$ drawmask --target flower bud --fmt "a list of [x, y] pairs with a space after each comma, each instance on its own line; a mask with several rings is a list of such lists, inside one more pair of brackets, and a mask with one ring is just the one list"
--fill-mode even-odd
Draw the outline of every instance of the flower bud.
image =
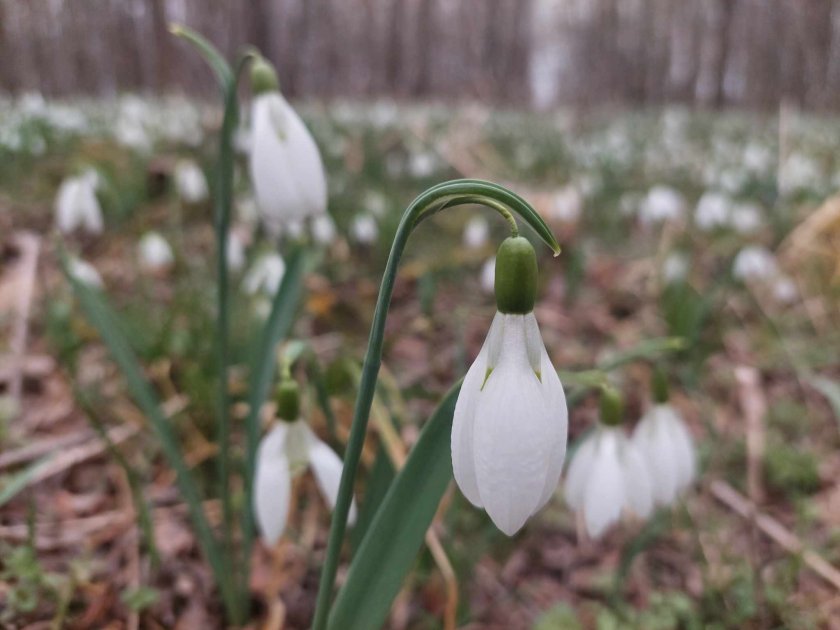
[[624, 404], [620, 393], [616, 389], [606, 386], [602, 388], [600, 403], [600, 420], [603, 425], [612, 427], [621, 425], [623, 421]]
[[277, 406], [277, 413], [280, 419], [290, 422], [294, 422], [300, 418], [300, 398], [299, 387], [294, 379], [284, 377], [278, 387], [276, 396]]
[[527, 314], [532, 312], [535, 304], [537, 289], [537, 264], [535, 250], [526, 238], [519, 236], [512, 236], [504, 240], [498, 250], [496, 258], [495, 287], [495, 293], [498, 311], [505, 314]]
[[279, 82], [276, 71], [272, 64], [264, 58], [260, 56], [253, 61], [251, 68], [251, 81], [253, 94], [257, 95], [269, 92], [274, 92], [279, 91]]

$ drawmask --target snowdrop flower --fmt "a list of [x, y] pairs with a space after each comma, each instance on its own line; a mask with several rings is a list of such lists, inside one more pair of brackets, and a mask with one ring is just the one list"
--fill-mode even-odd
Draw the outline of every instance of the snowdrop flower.
[[365, 211], [377, 218], [381, 218], [385, 216], [388, 207], [388, 203], [386, 198], [380, 191], [369, 190], [364, 193], [362, 200], [362, 205]]
[[252, 65], [252, 80], [255, 96], [252, 107], [252, 147], [249, 163], [251, 179], [261, 216], [267, 228], [277, 235], [289, 220], [300, 220], [326, 212], [327, 190], [325, 173], [318, 148], [303, 122], [280, 93], [275, 71], [264, 59], [258, 59]]
[[269, 295], [274, 295], [278, 290], [285, 272], [285, 264], [281, 256], [275, 253], [269, 253], [259, 257], [247, 273], [243, 281], [244, 290], [251, 295], [262, 293]]
[[642, 202], [639, 211], [639, 220], [644, 226], [668, 221], [677, 221], [681, 219], [685, 211], [685, 202], [681, 194], [672, 188], [660, 185], [652, 188]]
[[367, 214], [363, 214], [356, 217], [351, 224], [351, 233], [356, 241], [364, 245], [369, 245], [374, 243], [378, 236], [378, 226], [373, 216]]
[[[281, 420], [262, 440], [258, 448], [253, 491], [255, 517], [261, 533], [267, 544], [274, 545], [285, 530], [290, 504], [292, 479], [310, 467], [314, 474], [317, 485], [330, 509], [335, 508], [342, 471], [342, 461], [328, 445], [317, 437], [304, 420], [300, 419], [299, 395], [296, 384], [291, 379], [285, 380], [280, 386], [278, 394], [278, 414]], [[352, 526], [356, 518], [355, 500], [351, 505], [348, 521]]]
[[312, 237], [317, 244], [324, 246], [331, 244], [335, 240], [337, 232], [335, 224], [332, 218], [327, 212], [312, 219], [311, 228]]
[[227, 264], [229, 271], [238, 272], [244, 268], [245, 262], [245, 246], [243, 239], [237, 231], [231, 231], [227, 243]]
[[573, 185], [568, 185], [555, 193], [552, 198], [548, 213], [549, 219], [560, 222], [574, 223], [579, 219], [583, 206], [583, 197], [578, 188]]
[[451, 448], [454, 477], [462, 493], [475, 507], [483, 507], [499, 529], [510, 536], [517, 532], [528, 518], [544, 506], [552, 496], [559, 481], [566, 449], [568, 413], [563, 388], [544, 346], [533, 311], [536, 294], [537, 268], [535, 251], [527, 240], [519, 236], [506, 239], [499, 248], [496, 260], [495, 290], [498, 309], [483, 347], [464, 379], [454, 411]]
[[733, 230], [739, 234], [745, 235], [753, 233], [760, 229], [762, 225], [762, 212], [760, 207], [754, 204], [746, 203], [736, 205], [732, 210], [730, 220]]
[[743, 248], [739, 251], [734, 260], [733, 267], [733, 274], [735, 278], [744, 281], [751, 280], [768, 279], [776, 276], [778, 272], [778, 268], [775, 257], [772, 252], [762, 246], [751, 245]]
[[[588, 534], [594, 538], [600, 537], [608, 527], [619, 520], [624, 512], [630, 512], [639, 518], [648, 518], [653, 508], [652, 482], [642, 455], [636, 445], [628, 438], [622, 425], [622, 405], [616, 391], [609, 390], [602, 393], [602, 409], [601, 420], [591, 434], [585, 437], [574, 455], [569, 468], [564, 488], [566, 500], [572, 508], [582, 514]], [[608, 397], [613, 399], [605, 403]]]
[[730, 221], [731, 202], [729, 198], [722, 194], [714, 192], [706, 192], [701, 197], [696, 208], [694, 218], [696, 226], [703, 231], [709, 231], [726, 226]]
[[99, 289], [103, 288], [104, 284], [101, 276], [93, 265], [79, 258], [73, 257], [68, 260], [68, 270], [71, 276], [79, 282], [83, 283], [93, 288]]
[[480, 278], [480, 283], [483, 290], [487, 293], [493, 293], [495, 284], [496, 258], [495, 256], [487, 260], [482, 266]]
[[776, 301], [782, 304], [791, 304], [797, 300], [799, 296], [798, 289], [795, 282], [789, 276], [781, 275], [774, 280], [772, 287], [773, 296]]
[[649, 472], [654, 502], [660, 505], [668, 505], [673, 503], [681, 492], [690, 486], [696, 477], [696, 456], [692, 438], [681, 416], [676, 409], [668, 403], [667, 385], [664, 380], [664, 376], [658, 373], [654, 380], [655, 398], [656, 404], [646, 412], [634, 430], [632, 441], [642, 455]]
[[55, 220], [58, 229], [65, 234], [80, 229], [92, 234], [100, 234], [103, 229], [103, 221], [101, 208], [96, 195], [98, 176], [95, 171], [89, 170], [81, 175], [65, 179], [62, 183], [58, 191], [55, 202]]
[[298, 240], [302, 238], [305, 232], [305, 225], [304, 220], [294, 219], [286, 222], [285, 227], [286, 234], [290, 239]]
[[479, 249], [483, 247], [487, 244], [489, 237], [489, 226], [486, 220], [483, 216], [477, 215], [469, 220], [465, 227], [463, 234], [463, 242], [464, 246], [470, 249]]
[[429, 177], [434, 173], [437, 167], [437, 158], [435, 154], [429, 151], [412, 154], [409, 161], [409, 171], [413, 178], [419, 179]]
[[209, 196], [207, 181], [203, 172], [199, 166], [194, 162], [190, 160], [181, 160], [175, 165], [174, 178], [177, 192], [182, 201], [189, 204], [197, 204], [206, 200]]
[[172, 249], [164, 237], [157, 232], [152, 231], [145, 234], [138, 243], [138, 257], [141, 268], [147, 271], [156, 272], [162, 271], [170, 267], [174, 260]]
[[684, 252], [674, 251], [669, 254], [665, 259], [662, 266], [662, 278], [666, 284], [674, 284], [685, 281], [688, 275], [690, 262], [688, 257]]

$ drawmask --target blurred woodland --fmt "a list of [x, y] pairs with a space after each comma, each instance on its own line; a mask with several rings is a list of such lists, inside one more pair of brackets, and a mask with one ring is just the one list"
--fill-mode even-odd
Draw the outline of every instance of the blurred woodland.
[[167, 32], [168, 22], [181, 22], [204, 33], [230, 55], [252, 42], [279, 65], [284, 92], [295, 97], [474, 99], [542, 108], [560, 104], [657, 104], [674, 102], [712, 106], [774, 108], [783, 101], [816, 110], [840, 107], [840, 2], [833, 0], [149, 0], [0, 0], [0, 89], [13, 93], [39, 91], [47, 95], [87, 94], [107, 97], [122, 91], [212, 93], [213, 87], [195, 55], [186, 54]]

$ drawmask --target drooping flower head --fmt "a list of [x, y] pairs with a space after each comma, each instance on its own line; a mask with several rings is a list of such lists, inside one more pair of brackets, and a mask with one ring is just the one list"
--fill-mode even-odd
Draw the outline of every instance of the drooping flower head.
[[653, 391], [655, 404], [648, 410], [637, 425], [631, 439], [642, 455], [649, 471], [654, 502], [661, 505], [671, 505], [681, 493], [695, 480], [697, 464], [693, 441], [682, 417], [676, 409], [668, 403], [668, 390], [666, 376], [659, 369], [654, 374]]
[[63, 233], [69, 233], [80, 229], [90, 234], [100, 234], [103, 229], [102, 211], [96, 193], [99, 182], [99, 177], [95, 170], [90, 169], [83, 174], [65, 179], [58, 190], [55, 201], [55, 220], [57, 228]]
[[174, 171], [174, 179], [178, 195], [181, 200], [188, 204], [198, 204], [205, 201], [209, 196], [209, 192], [207, 182], [204, 173], [198, 165], [193, 160], [179, 160], [176, 165]]
[[276, 72], [268, 62], [261, 58], [252, 65], [252, 82], [254, 97], [251, 113], [252, 141], [249, 165], [252, 184], [262, 220], [269, 231], [278, 235], [289, 221], [298, 221], [325, 213], [327, 203], [327, 190], [325, 173], [319, 150], [305, 125], [280, 92]]
[[174, 256], [171, 247], [164, 237], [159, 232], [151, 231], [143, 235], [138, 244], [138, 257], [141, 268], [147, 271], [155, 273], [163, 271], [171, 267], [174, 261]]
[[243, 288], [247, 294], [256, 295], [261, 293], [272, 296], [277, 292], [284, 276], [286, 267], [283, 259], [278, 253], [267, 253], [258, 257], [246, 274], [243, 280]]
[[591, 433], [585, 437], [573, 456], [564, 487], [566, 499], [570, 506], [581, 514], [587, 531], [594, 539], [601, 536], [609, 526], [620, 519], [623, 513], [629, 512], [640, 518], [647, 518], [653, 507], [651, 480], [641, 452], [628, 437], [623, 426], [623, 405], [618, 393], [607, 387], [602, 394], [600, 421]]
[[[290, 506], [292, 479], [311, 467], [318, 487], [330, 509], [335, 507], [342, 470], [342, 461], [330, 447], [317, 437], [301, 416], [299, 387], [296, 382], [286, 375], [280, 384], [277, 395], [277, 413], [280, 420], [263, 439], [258, 448], [254, 482], [254, 510], [258, 527], [265, 541], [270, 545], [275, 544], [285, 529]], [[349, 524], [355, 523], [356, 509], [354, 502], [351, 506], [348, 520]]]
[[513, 236], [502, 242], [496, 257], [495, 290], [498, 309], [485, 342], [463, 381], [454, 412], [452, 435], [452, 458], [455, 480], [465, 497], [477, 507], [483, 507], [499, 529], [509, 536], [516, 533], [526, 520], [546, 504], [556, 489], [562, 469], [567, 439], [567, 408], [563, 388], [544, 346], [533, 311], [537, 285], [537, 264], [534, 249], [525, 237]]

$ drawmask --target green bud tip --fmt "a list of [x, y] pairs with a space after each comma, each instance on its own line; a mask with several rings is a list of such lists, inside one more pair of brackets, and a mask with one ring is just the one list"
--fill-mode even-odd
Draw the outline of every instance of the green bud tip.
[[251, 67], [251, 80], [252, 90], [255, 95], [262, 94], [268, 92], [275, 92], [279, 90], [279, 80], [274, 66], [262, 56], [257, 56], [254, 60]]
[[277, 404], [277, 414], [283, 421], [293, 422], [299, 419], [300, 415], [300, 398], [299, 387], [296, 381], [291, 378], [284, 378], [278, 387], [276, 396]]
[[505, 239], [499, 247], [496, 258], [495, 281], [494, 286], [498, 312], [509, 314], [526, 314], [533, 311], [536, 298], [538, 269], [535, 250], [526, 238], [519, 236], [512, 236]]
[[655, 402], [661, 404], [667, 402], [669, 398], [669, 390], [668, 379], [663, 369], [658, 365], [654, 367], [651, 386], [653, 398]]
[[600, 415], [601, 423], [606, 426], [613, 427], [621, 425], [623, 421], [624, 404], [620, 392], [614, 388], [609, 386], [604, 386], [601, 391], [600, 408]]

